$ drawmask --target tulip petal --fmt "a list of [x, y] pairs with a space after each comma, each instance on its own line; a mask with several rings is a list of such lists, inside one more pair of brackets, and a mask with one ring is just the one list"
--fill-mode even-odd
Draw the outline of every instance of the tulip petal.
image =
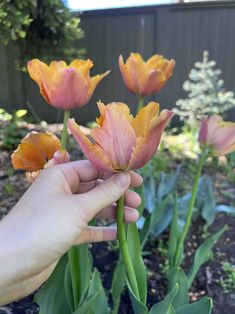
[[150, 102], [148, 105], [143, 107], [138, 113], [135, 118], [134, 117], [131, 123], [133, 128], [134, 128], [136, 135], [137, 136], [142, 136], [145, 132], [147, 128], [149, 128], [150, 121], [155, 117], [158, 115], [159, 109], [159, 104], [154, 102]]
[[152, 94], [160, 91], [166, 83], [167, 82], [163, 71], [159, 69], [152, 69], [154, 70], [149, 70], [142, 79], [141, 85], [140, 86], [139, 93], [142, 97], [151, 95]]
[[40, 91], [40, 92], [48, 103], [50, 103], [49, 92], [50, 80], [53, 73], [46, 64], [37, 59], [32, 59], [34, 60], [29, 61], [27, 65], [27, 67], [30, 77], [39, 85]]
[[16, 150], [12, 155], [12, 163], [15, 169], [21, 169], [26, 170], [31, 172], [41, 170], [47, 162], [52, 158], [54, 154], [57, 150], [61, 149], [61, 145], [59, 139], [51, 133], [44, 133], [30, 132], [21, 142], [21, 143]]
[[140, 94], [141, 86], [143, 78], [146, 75], [147, 69], [145, 65], [145, 63], [139, 53], [131, 53], [131, 55], [128, 59], [126, 63], [127, 68], [129, 68], [131, 80], [133, 85], [136, 86], [137, 90], [136, 92]]
[[20, 169], [32, 172], [37, 171], [43, 168], [47, 161], [46, 159], [37, 147], [36, 146], [36, 149], [34, 144], [26, 143], [22, 143], [12, 155], [12, 162], [13, 166], [16, 170]]
[[106, 76], [110, 73], [110, 71], [106, 71], [105, 73], [98, 75], [95, 76], [91, 78], [91, 82], [92, 88], [91, 87], [92, 92], [92, 94], [94, 90], [100, 81]]
[[136, 143], [136, 137], [135, 132], [130, 123], [126, 117], [129, 110], [125, 104], [121, 103], [114, 103], [116, 104], [111, 104], [106, 107], [105, 114], [102, 125], [102, 128], [98, 127], [94, 128], [91, 132], [91, 135], [94, 139], [104, 151], [106, 155], [112, 162], [112, 166], [117, 170], [126, 169], [133, 149]]
[[146, 64], [149, 70], [150, 69], [155, 68], [159, 61], [162, 60], [163, 60], [163, 56], [161, 55], [156, 55], [158, 54], [154, 55], [147, 60], [146, 63]]
[[55, 72], [63, 68], [66, 68], [67, 66], [66, 62], [64, 61], [52, 61], [49, 66], [49, 69], [53, 72]]
[[51, 86], [49, 91], [51, 103], [54, 107], [62, 109], [72, 109], [76, 107], [80, 107], [87, 103], [92, 95], [89, 89], [89, 87], [83, 76], [77, 73], [76, 69], [72, 68], [65, 68], [56, 72], [53, 76], [51, 80]]
[[93, 66], [93, 62], [89, 59], [85, 60], [81, 59], [76, 59], [74, 60], [70, 63], [70, 67], [72, 67], [78, 70], [79, 72], [82, 69], [87, 69], [84, 71], [90, 70]]
[[84, 135], [80, 129], [79, 125], [73, 120], [75, 119], [69, 119], [68, 122], [68, 127], [70, 131], [73, 135], [78, 143], [81, 149], [85, 155], [97, 168], [102, 170], [114, 172], [115, 171], [112, 166], [109, 160], [106, 156], [104, 151], [103, 151], [101, 147], [96, 144], [92, 144], [88, 138], [88, 137]]
[[220, 126], [220, 127], [216, 129], [214, 133], [214, 137], [212, 138], [210, 143], [214, 149], [216, 155], [225, 155], [235, 150], [235, 123], [226, 123], [221, 125]]
[[171, 59], [170, 61], [166, 60], [164, 65], [162, 69], [164, 72], [166, 79], [167, 80], [169, 79], [172, 74], [173, 70], [175, 66], [175, 60]]
[[144, 135], [137, 138], [136, 146], [132, 153], [128, 168], [130, 170], [132, 170], [137, 169], [142, 167], [149, 161], [156, 151], [159, 145], [163, 131], [173, 116], [174, 115], [173, 111], [165, 110], [163, 110], [159, 116], [155, 118], [154, 118], [157, 122], [154, 127], [154, 128], [147, 130], [146, 131]]
[[120, 55], [119, 58], [119, 67], [123, 81], [127, 88], [130, 92], [137, 93], [138, 91], [138, 90], [137, 86], [134, 86], [129, 69], [127, 67], [124, 63], [122, 55]]

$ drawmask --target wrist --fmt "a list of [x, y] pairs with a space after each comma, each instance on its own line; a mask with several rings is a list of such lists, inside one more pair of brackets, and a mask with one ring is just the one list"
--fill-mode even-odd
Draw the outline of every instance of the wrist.
[[26, 233], [27, 226], [22, 227], [17, 221], [16, 217], [10, 213], [0, 222], [0, 266], [1, 278], [0, 287], [4, 287], [4, 285], [10, 285], [15, 282], [23, 280], [29, 276], [31, 271], [31, 267], [30, 255], [31, 249], [30, 244], [30, 240]]

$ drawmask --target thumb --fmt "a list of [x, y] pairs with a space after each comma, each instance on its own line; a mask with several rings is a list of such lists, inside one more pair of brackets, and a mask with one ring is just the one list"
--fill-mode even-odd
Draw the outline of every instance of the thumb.
[[90, 221], [100, 211], [104, 208], [111, 205], [119, 199], [126, 191], [129, 188], [131, 180], [129, 173], [125, 172], [120, 173], [116, 174], [109, 178], [105, 180], [100, 184], [93, 189], [85, 193], [78, 195], [74, 195], [75, 200], [79, 209], [83, 211], [86, 215], [87, 221]]

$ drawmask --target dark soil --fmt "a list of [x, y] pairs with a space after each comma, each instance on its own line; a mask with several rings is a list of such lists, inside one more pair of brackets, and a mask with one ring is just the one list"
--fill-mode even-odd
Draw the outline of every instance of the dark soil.
[[[235, 260], [235, 238], [234, 234], [235, 218], [224, 214], [219, 214], [208, 230], [209, 233], [214, 233], [227, 224], [230, 228], [221, 238], [215, 246], [213, 258], [205, 264], [201, 268], [193, 284], [190, 294], [191, 301], [194, 301], [206, 295], [213, 298], [214, 303], [213, 314], [230, 314], [235, 313], [235, 291], [229, 293], [225, 293], [220, 283], [220, 279], [223, 274], [221, 266], [222, 262], [228, 261], [234, 264]], [[164, 266], [166, 263], [166, 258], [165, 249], [167, 244], [168, 236], [167, 232], [156, 239], [150, 239], [145, 246], [144, 255], [145, 264], [148, 270], [148, 306], [150, 307], [155, 303], [163, 299], [166, 293], [166, 280], [164, 277]], [[7, 214], [27, 188], [28, 184], [25, 178], [24, 172], [16, 172], [12, 170], [10, 159], [10, 152], [2, 150], [0, 152], [0, 218]], [[107, 291], [110, 291], [113, 270], [117, 261], [118, 253], [110, 248], [110, 244], [103, 243], [92, 245], [92, 250], [94, 261], [94, 265], [101, 273], [103, 284]], [[194, 223], [186, 244], [186, 257], [184, 267], [186, 272], [190, 268], [193, 253], [198, 246], [203, 240], [204, 233], [203, 228], [204, 222], [198, 218]], [[29, 314], [38, 313], [38, 308], [33, 302], [33, 295], [24, 299], [0, 308], [0, 313]], [[220, 183], [224, 184], [226, 181], [226, 177], [220, 173], [215, 176], [214, 184], [217, 196], [220, 201], [226, 202], [231, 204], [231, 199], [226, 199], [226, 194]], [[121, 303], [120, 314], [133, 313], [127, 291], [122, 296]], [[234, 186], [231, 185], [224, 187], [234, 195]]]

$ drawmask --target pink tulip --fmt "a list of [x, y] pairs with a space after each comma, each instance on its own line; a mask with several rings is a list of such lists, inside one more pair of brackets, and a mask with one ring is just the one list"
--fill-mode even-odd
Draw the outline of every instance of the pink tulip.
[[143, 97], [145, 96], [149, 96], [160, 91], [165, 85], [169, 79], [172, 74], [175, 65], [175, 61], [173, 59], [169, 60], [165, 59], [162, 55], [154, 55], [145, 62], [142, 57], [139, 53], [131, 53], [125, 64], [122, 55], [119, 56], [119, 66], [122, 77], [125, 85], [130, 92], [137, 94]]
[[201, 146], [206, 145], [211, 148], [214, 155], [219, 156], [229, 154], [235, 150], [235, 123], [223, 121], [221, 117], [217, 115], [210, 116], [212, 117], [202, 119], [201, 125], [199, 133], [199, 142]]
[[68, 66], [65, 61], [52, 61], [49, 66], [38, 59], [34, 59], [29, 61], [27, 67], [31, 78], [39, 85], [40, 91], [46, 101], [53, 106], [59, 109], [72, 109], [79, 108], [87, 104], [92, 96], [97, 84], [110, 72], [108, 71], [100, 75], [90, 77], [90, 70], [93, 66], [93, 62], [90, 60], [83, 60], [75, 59]]
[[125, 170], [129, 170], [141, 168], [149, 161], [156, 151], [159, 145], [163, 131], [172, 117], [174, 112], [167, 110], [163, 110], [159, 115], [159, 106], [156, 102], [151, 102], [140, 110], [136, 117], [133, 118], [127, 105], [123, 103], [113, 103], [106, 105], [99, 102], [98, 107], [101, 115], [97, 120], [98, 126], [91, 130], [89, 138], [83, 133], [79, 125], [75, 123], [74, 119], [68, 120], [68, 127], [88, 159], [99, 169], [114, 172]]

